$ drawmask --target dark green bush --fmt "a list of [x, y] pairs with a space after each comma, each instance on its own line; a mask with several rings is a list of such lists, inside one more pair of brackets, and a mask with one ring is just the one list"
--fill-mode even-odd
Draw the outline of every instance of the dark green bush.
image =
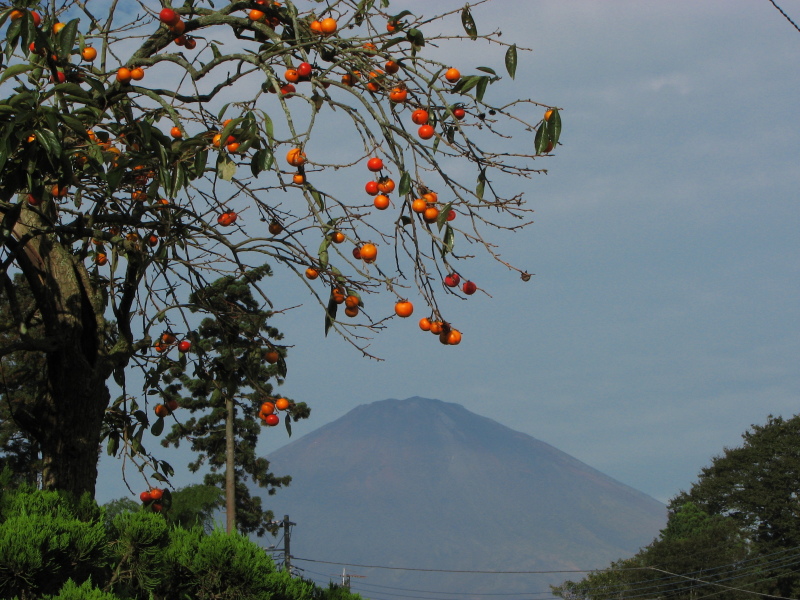
[[169, 578], [159, 590], [157, 596], [166, 598], [187, 597], [199, 600], [262, 600], [269, 597], [271, 586], [270, 575], [275, 572], [274, 564], [262, 548], [239, 534], [228, 534], [218, 529], [206, 534], [198, 527], [191, 530], [176, 528], [171, 531], [170, 545], [164, 557], [169, 569]]
[[[106, 535], [96, 505], [93, 511], [84, 500], [76, 504], [55, 492], [21, 490], [14, 492], [5, 492], [0, 503], [0, 598], [10, 598], [16, 595], [27, 598], [56, 593], [69, 578], [82, 583], [91, 576], [102, 579], [107, 576], [108, 554]], [[89, 519], [79, 521], [77, 514]]]
[[53, 596], [47, 596], [42, 600], [121, 600], [120, 597], [112, 593], [106, 592], [92, 585], [90, 578], [79, 586], [70, 578], [63, 586], [58, 594]]

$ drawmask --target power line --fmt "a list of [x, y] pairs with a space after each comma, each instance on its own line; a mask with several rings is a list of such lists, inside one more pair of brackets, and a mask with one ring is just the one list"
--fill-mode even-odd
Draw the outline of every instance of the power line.
[[[531, 571], [508, 571], [471, 569], [467, 570], [456, 570], [406, 567], [397, 567], [328, 561], [296, 557], [292, 557], [295, 560], [318, 563], [361, 568], [372, 568], [390, 570], [421, 572], [452, 573], [479, 574], [549, 574], [572, 573], [590, 573], [598, 570], [553, 570]], [[626, 569], [629, 570], [639, 570], [642, 568]]]
[[798, 32], [800, 32], [800, 27], [789, 17], [787, 13], [782, 10], [776, 3], [774, 0], [769, 0], [772, 5], [791, 23]]

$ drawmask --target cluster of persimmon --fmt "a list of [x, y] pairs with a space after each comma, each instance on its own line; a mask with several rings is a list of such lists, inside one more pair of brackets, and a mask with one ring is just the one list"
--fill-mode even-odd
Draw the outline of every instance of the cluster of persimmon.
[[[461, 281], [461, 278], [459, 274], [454, 272], [448, 275], [444, 279], [444, 283], [447, 287], [454, 288], [458, 286]], [[462, 285], [461, 288], [464, 294], [469, 295], [473, 295], [478, 289], [476, 284], [469, 280], [465, 280]]]
[[462, 336], [461, 332], [454, 328], [446, 321], [438, 320], [434, 320], [426, 317], [419, 320], [419, 326], [422, 331], [427, 331], [439, 337], [440, 344], [449, 345], [457, 345], [461, 342]]
[[[30, 17], [36, 29], [42, 26], [42, 17], [38, 12], [24, 8], [14, 8], [9, 13], [9, 19], [12, 21], [17, 21], [24, 18]], [[55, 54], [51, 54], [50, 60], [59, 67], [50, 74], [50, 82], [56, 84], [65, 83], [67, 80], [67, 76], [61, 65], [59, 65], [59, 57]], [[93, 61], [97, 56], [97, 50], [91, 46], [87, 45], [82, 45], [79, 49], [79, 53], [82, 59], [88, 62]], [[28, 47], [30, 53], [45, 56], [47, 51], [43, 48], [38, 48], [33, 40]], [[67, 24], [58, 22], [52, 26], [51, 31], [53, 36], [57, 40], [60, 33]]]
[[280, 422], [280, 416], [275, 412], [286, 411], [291, 408], [291, 402], [285, 398], [279, 398], [274, 401], [270, 400], [263, 402], [259, 410], [258, 416], [262, 421], [264, 425], [272, 427], [278, 425]]
[[173, 346], [177, 345], [178, 350], [182, 353], [187, 353], [191, 348], [191, 343], [189, 340], [185, 339], [178, 341], [175, 335], [170, 332], [164, 332], [154, 346], [155, 350], [160, 353], [165, 353]]
[[154, 512], [161, 512], [163, 509], [163, 505], [162, 501], [164, 494], [164, 490], [160, 488], [152, 488], [149, 490], [141, 492], [139, 498], [145, 507], [149, 507]]
[[168, 29], [174, 36], [174, 41], [177, 45], [182, 46], [190, 50], [196, 48], [196, 40], [189, 36], [184, 36], [185, 28], [185, 24], [182, 20], [180, 15], [170, 8], [163, 8], [159, 14], [159, 19]]

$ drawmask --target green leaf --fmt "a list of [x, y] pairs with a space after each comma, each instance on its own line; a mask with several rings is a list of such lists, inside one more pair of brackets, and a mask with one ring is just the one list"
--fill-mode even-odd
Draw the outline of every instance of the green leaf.
[[274, 138], [274, 132], [273, 123], [270, 117], [264, 112], [263, 117], [264, 130], [271, 145]]
[[208, 159], [208, 149], [201, 149], [195, 154], [194, 161], [193, 178], [197, 179], [203, 176], [206, 166]]
[[475, 96], [477, 101], [481, 102], [486, 90], [489, 83], [489, 78], [486, 76], [481, 76], [476, 88], [476, 92]]
[[476, 195], [478, 199], [482, 200], [484, 195], [486, 179], [485, 176], [485, 169], [481, 169], [477, 180], [478, 184], [476, 188]]
[[57, 137], [51, 130], [42, 128], [35, 131], [35, 135], [37, 140], [45, 150], [50, 160], [55, 163], [61, 155], [62, 151], [62, 147]]
[[411, 178], [409, 172], [404, 172], [401, 176], [398, 188], [398, 194], [401, 196], [405, 196], [410, 192], [411, 188]]
[[68, 127], [86, 139], [86, 127], [84, 123], [79, 119], [67, 114], [60, 114], [59, 117]]
[[513, 80], [514, 80], [517, 66], [517, 49], [516, 44], [514, 44], [508, 48], [505, 57], [505, 65], [508, 73]]
[[0, 84], [9, 78], [31, 70], [32, 67], [27, 63], [22, 63], [9, 66], [5, 69], [0, 77]]
[[440, 211], [437, 217], [437, 225], [440, 232], [443, 226], [444, 227], [447, 222], [447, 218], [449, 214], [452, 207], [452, 203], [447, 203]]
[[534, 142], [535, 150], [536, 154], [539, 155], [544, 154], [546, 149], [549, 138], [549, 136], [546, 131], [548, 128], [547, 122], [543, 122], [537, 131]]
[[475, 23], [470, 11], [469, 6], [465, 6], [462, 10], [461, 15], [462, 24], [466, 32], [472, 40], [477, 39], [477, 31]]
[[497, 76], [497, 73], [492, 69], [488, 67], [480, 66], [482, 67], [477, 67], [476, 70], [477, 70], [488, 73], [492, 75]]
[[316, 202], [320, 210], [324, 210], [325, 208], [324, 200], [318, 190], [313, 188], [309, 191]]
[[222, 58], [222, 55], [217, 45], [213, 43], [210, 44], [212, 51], [215, 60], [218, 60]]
[[338, 304], [331, 298], [328, 304], [325, 317], [325, 327], [324, 331], [326, 337], [335, 320], [336, 315], [338, 308]]
[[443, 239], [442, 256], [452, 252], [454, 246], [454, 242], [455, 236], [454, 231], [450, 225], [446, 225]]
[[464, 94], [474, 88], [479, 82], [483, 78], [486, 76], [482, 76], [470, 75], [472, 76], [462, 77], [458, 82], [452, 89], [452, 93], [459, 93]]
[[120, 441], [119, 436], [115, 433], [111, 433], [108, 440], [107, 445], [107, 451], [108, 455], [115, 456], [118, 450]]
[[329, 257], [328, 252], [328, 248], [331, 242], [331, 241], [326, 235], [320, 245], [318, 252], [319, 260], [320, 264], [323, 269], [327, 268], [328, 264]]
[[357, 25], [361, 25], [374, 5], [375, 0], [360, 0], [356, 10], [354, 18]]
[[236, 163], [222, 154], [220, 154], [217, 164], [217, 173], [220, 178], [226, 181], [231, 181], [236, 172]]
[[417, 50], [425, 45], [424, 37], [422, 33], [418, 28], [412, 28], [407, 31], [406, 35], [406, 39], [411, 42], [415, 50]]
[[163, 417], [159, 417], [153, 424], [151, 428], [151, 434], [155, 436], [159, 436], [163, 432], [164, 426], [164, 421]]
[[558, 143], [562, 129], [562, 123], [560, 113], [557, 108], [552, 108], [553, 112], [549, 122], [549, 126], [551, 130], [552, 142], [554, 147]]
[[292, 433], [292, 429], [290, 420], [288, 416], [284, 419], [285, 427], [289, 437], [291, 437]]
[[57, 35], [59, 46], [59, 55], [62, 59], [70, 56], [76, 41], [79, 19], [76, 18], [69, 21]]

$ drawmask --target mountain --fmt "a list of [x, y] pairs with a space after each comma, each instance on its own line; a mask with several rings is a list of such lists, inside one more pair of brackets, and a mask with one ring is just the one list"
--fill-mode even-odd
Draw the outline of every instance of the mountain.
[[[362, 406], [268, 455], [273, 473], [292, 475], [291, 486], [266, 500], [279, 519], [286, 513], [296, 525], [291, 532], [291, 553], [294, 557], [339, 563], [468, 572], [452, 573], [347, 567], [348, 572], [366, 577], [351, 580], [352, 589], [369, 598], [387, 600], [410, 595], [409, 590], [456, 593], [547, 592], [547, 584], [579, 578], [581, 574], [503, 575], [475, 574], [475, 570], [528, 571], [564, 571], [605, 567], [612, 560], [630, 556], [653, 539], [666, 522], [666, 509], [662, 503], [615, 480], [547, 444], [451, 403], [417, 397], [404, 400], [385, 400]], [[295, 560], [294, 565], [307, 570], [305, 575], [318, 581], [337, 580], [341, 565]]]

